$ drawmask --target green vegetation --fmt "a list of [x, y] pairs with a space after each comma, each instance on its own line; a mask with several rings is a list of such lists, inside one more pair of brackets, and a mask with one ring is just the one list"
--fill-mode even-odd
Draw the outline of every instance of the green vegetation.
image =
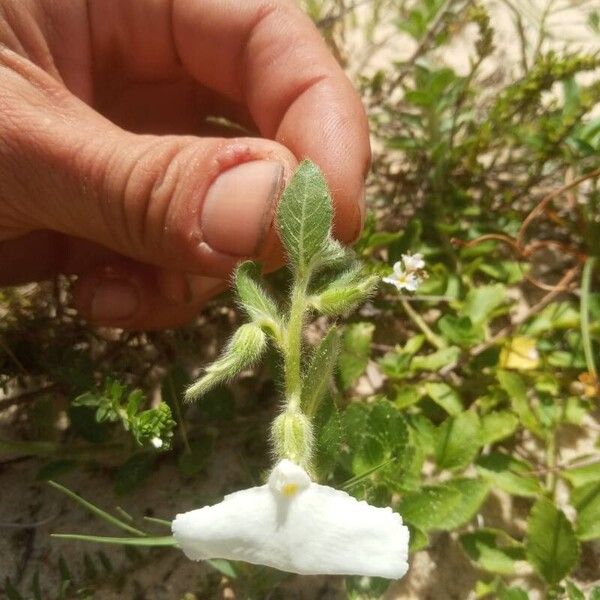
[[[301, 402], [314, 427], [314, 469], [321, 480], [380, 506], [393, 505], [411, 528], [412, 552], [429, 552], [436, 573], [450, 564], [469, 564], [473, 570], [451, 590], [480, 598], [520, 599], [537, 590], [544, 598], [600, 599], [600, 475], [600, 187], [600, 57], [570, 49], [546, 50], [548, 10], [532, 43], [524, 32], [526, 15], [509, 3], [521, 49], [518, 65], [498, 66], [496, 33], [486, 5], [466, 0], [374, 1], [348, 8], [342, 0], [304, 2], [339, 57], [344, 57], [350, 30], [360, 29], [368, 50], [380, 47], [378, 27], [383, 20], [414, 41], [409, 58], [390, 56], [381, 70], [360, 74], [359, 81], [370, 117], [375, 151], [368, 192], [371, 213], [355, 250], [370, 275], [385, 276], [405, 252], [423, 253], [429, 276], [414, 294], [402, 295], [387, 285], [354, 315], [337, 317], [336, 333], [322, 339], [308, 373], [334, 374], [332, 385], [302, 390]], [[239, 365], [222, 358], [222, 378], [214, 368], [190, 395], [204, 394], [196, 405], [182, 403], [190, 372], [211, 361], [230, 333], [234, 303], [226, 296], [212, 303], [194, 326], [176, 332], [108, 335], [84, 328], [69, 311], [65, 281], [54, 286], [2, 292], [0, 334], [0, 381], [7, 395], [0, 402], [0, 415], [19, 424], [17, 440], [0, 440], [0, 455], [30, 457], [39, 464], [39, 479], [58, 479], [80, 469], [108, 471], [121, 495], [149, 483], [159, 467], [172, 468], [172, 495], [200, 478], [228, 441], [244, 459], [245, 484], [255, 484], [269, 460], [268, 427], [278, 408], [280, 388], [296, 395], [299, 357], [293, 356], [286, 380], [272, 384], [278, 362], [268, 349], [238, 354]], [[58, 591], [40, 590], [40, 578], [5, 582], [7, 598], [92, 598], [101, 585], [122, 589], [139, 564], [161, 560], [169, 550], [128, 548], [128, 561], [117, 574], [104, 554], [82, 556], [83, 566], [56, 561]], [[223, 576], [240, 598], [285, 597], [291, 577], [259, 568], [218, 562], [188, 587], [189, 598], [216, 597]], [[268, 279], [272, 301], [256, 281], [256, 267], [246, 262], [237, 271], [236, 287], [252, 326], [253, 345], [264, 336], [277, 340], [282, 318], [276, 305], [289, 287], [288, 275], [279, 272]], [[283, 236], [299, 274], [310, 268], [329, 229], [321, 218], [303, 241]], [[365, 294], [346, 292], [350, 280], [303, 298], [323, 314], [343, 314]], [[335, 589], [340, 598], [380, 598], [390, 583], [349, 578]], [[475, 35], [465, 73], [443, 62], [444, 50], [467, 30]], [[150, 403], [132, 389], [161, 392], [162, 404]], [[597, 12], [589, 12], [589, 31], [600, 47]], [[247, 369], [264, 350], [266, 363], [247, 376]], [[161, 453], [149, 442], [156, 436], [166, 441]], [[222, 384], [242, 369], [242, 383]], [[428, 587], [426, 581], [416, 581], [415, 589], [434, 594]], [[340, 344], [335, 366], [328, 360]]]

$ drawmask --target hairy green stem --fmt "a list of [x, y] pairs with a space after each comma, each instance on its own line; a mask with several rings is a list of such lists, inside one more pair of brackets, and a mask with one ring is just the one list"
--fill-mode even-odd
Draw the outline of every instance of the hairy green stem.
[[582, 274], [581, 290], [580, 313], [580, 322], [583, 348], [588, 372], [597, 380], [598, 374], [594, 358], [589, 323], [589, 300], [591, 284], [591, 279], [596, 259], [597, 258], [589, 256], [585, 263]]
[[306, 304], [306, 292], [308, 280], [308, 276], [298, 276], [293, 286], [289, 318], [287, 323], [286, 340], [284, 355], [285, 385], [286, 404], [288, 408], [299, 408], [302, 387], [301, 372], [302, 334]]

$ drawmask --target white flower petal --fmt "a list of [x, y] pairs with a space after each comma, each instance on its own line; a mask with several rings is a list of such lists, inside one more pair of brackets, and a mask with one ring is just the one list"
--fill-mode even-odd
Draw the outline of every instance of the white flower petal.
[[153, 437], [151, 440], [151, 444], [157, 449], [160, 449], [163, 445], [163, 441], [161, 438], [157, 437]]
[[311, 482], [306, 472], [289, 461], [281, 461], [272, 472], [267, 485], [252, 488], [228, 495], [221, 503], [178, 515], [172, 523], [173, 534], [184, 553], [193, 560], [220, 558], [250, 562], [301, 574], [347, 574], [384, 577], [394, 579], [402, 577], [407, 571], [409, 533], [400, 516], [389, 508], [377, 508], [356, 500], [345, 492]]
[[390, 284], [394, 286], [399, 290], [401, 290], [402, 289], [398, 279], [391, 277], [385, 277], [381, 279], [384, 282]]
[[409, 271], [416, 271], [424, 269], [425, 265], [425, 262], [421, 253], [412, 254], [403, 254], [402, 258], [405, 268]]
[[422, 280], [414, 274], [409, 274], [406, 278], [404, 283], [404, 287], [409, 291], [413, 292], [417, 290], [418, 286], [421, 284]]
[[393, 268], [393, 273], [399, 278], [402, 274], [403, 276], [404, 269], [403, 265], [401, 261], [398, 261], [394, 263]]

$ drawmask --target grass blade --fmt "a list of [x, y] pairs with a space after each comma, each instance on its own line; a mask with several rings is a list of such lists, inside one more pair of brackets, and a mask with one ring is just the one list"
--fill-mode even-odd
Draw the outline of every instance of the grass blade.
[[67, 495], [89, 511], [107, 522], [123, 530], [138, 536], [146, 536], [146, 533], [122, 521], [116, 517], [87, 501], [67, 488], [49, 479], [48, 484]]

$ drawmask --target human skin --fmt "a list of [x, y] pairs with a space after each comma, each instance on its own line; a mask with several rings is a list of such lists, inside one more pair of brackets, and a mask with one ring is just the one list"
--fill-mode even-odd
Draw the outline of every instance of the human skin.
[[[0, 0], [0, 286], [48, 279], [60, 273], [78, 275], [73, 298], [79, 313], [93, 324], [138, 329], [172, 327], [188, 322], [211, 296], [225, 288], [232, 268], [245, 257], [257, 258], [271, 269], [281, 263], [281, 249], [272, 219], [279, 195], [299, 160], [308, 157], [321, 167], [333, 192], [335, 208], [334, 235], [348, 243], [358, 236], [363, 220], [363, 184], [370, 158], [367, 122], [359, 97], [311, 23], [292, 0]], [[241, 124], [249, 131], [244, 137], [233, 137], [205, 117], [216, 115]]]

